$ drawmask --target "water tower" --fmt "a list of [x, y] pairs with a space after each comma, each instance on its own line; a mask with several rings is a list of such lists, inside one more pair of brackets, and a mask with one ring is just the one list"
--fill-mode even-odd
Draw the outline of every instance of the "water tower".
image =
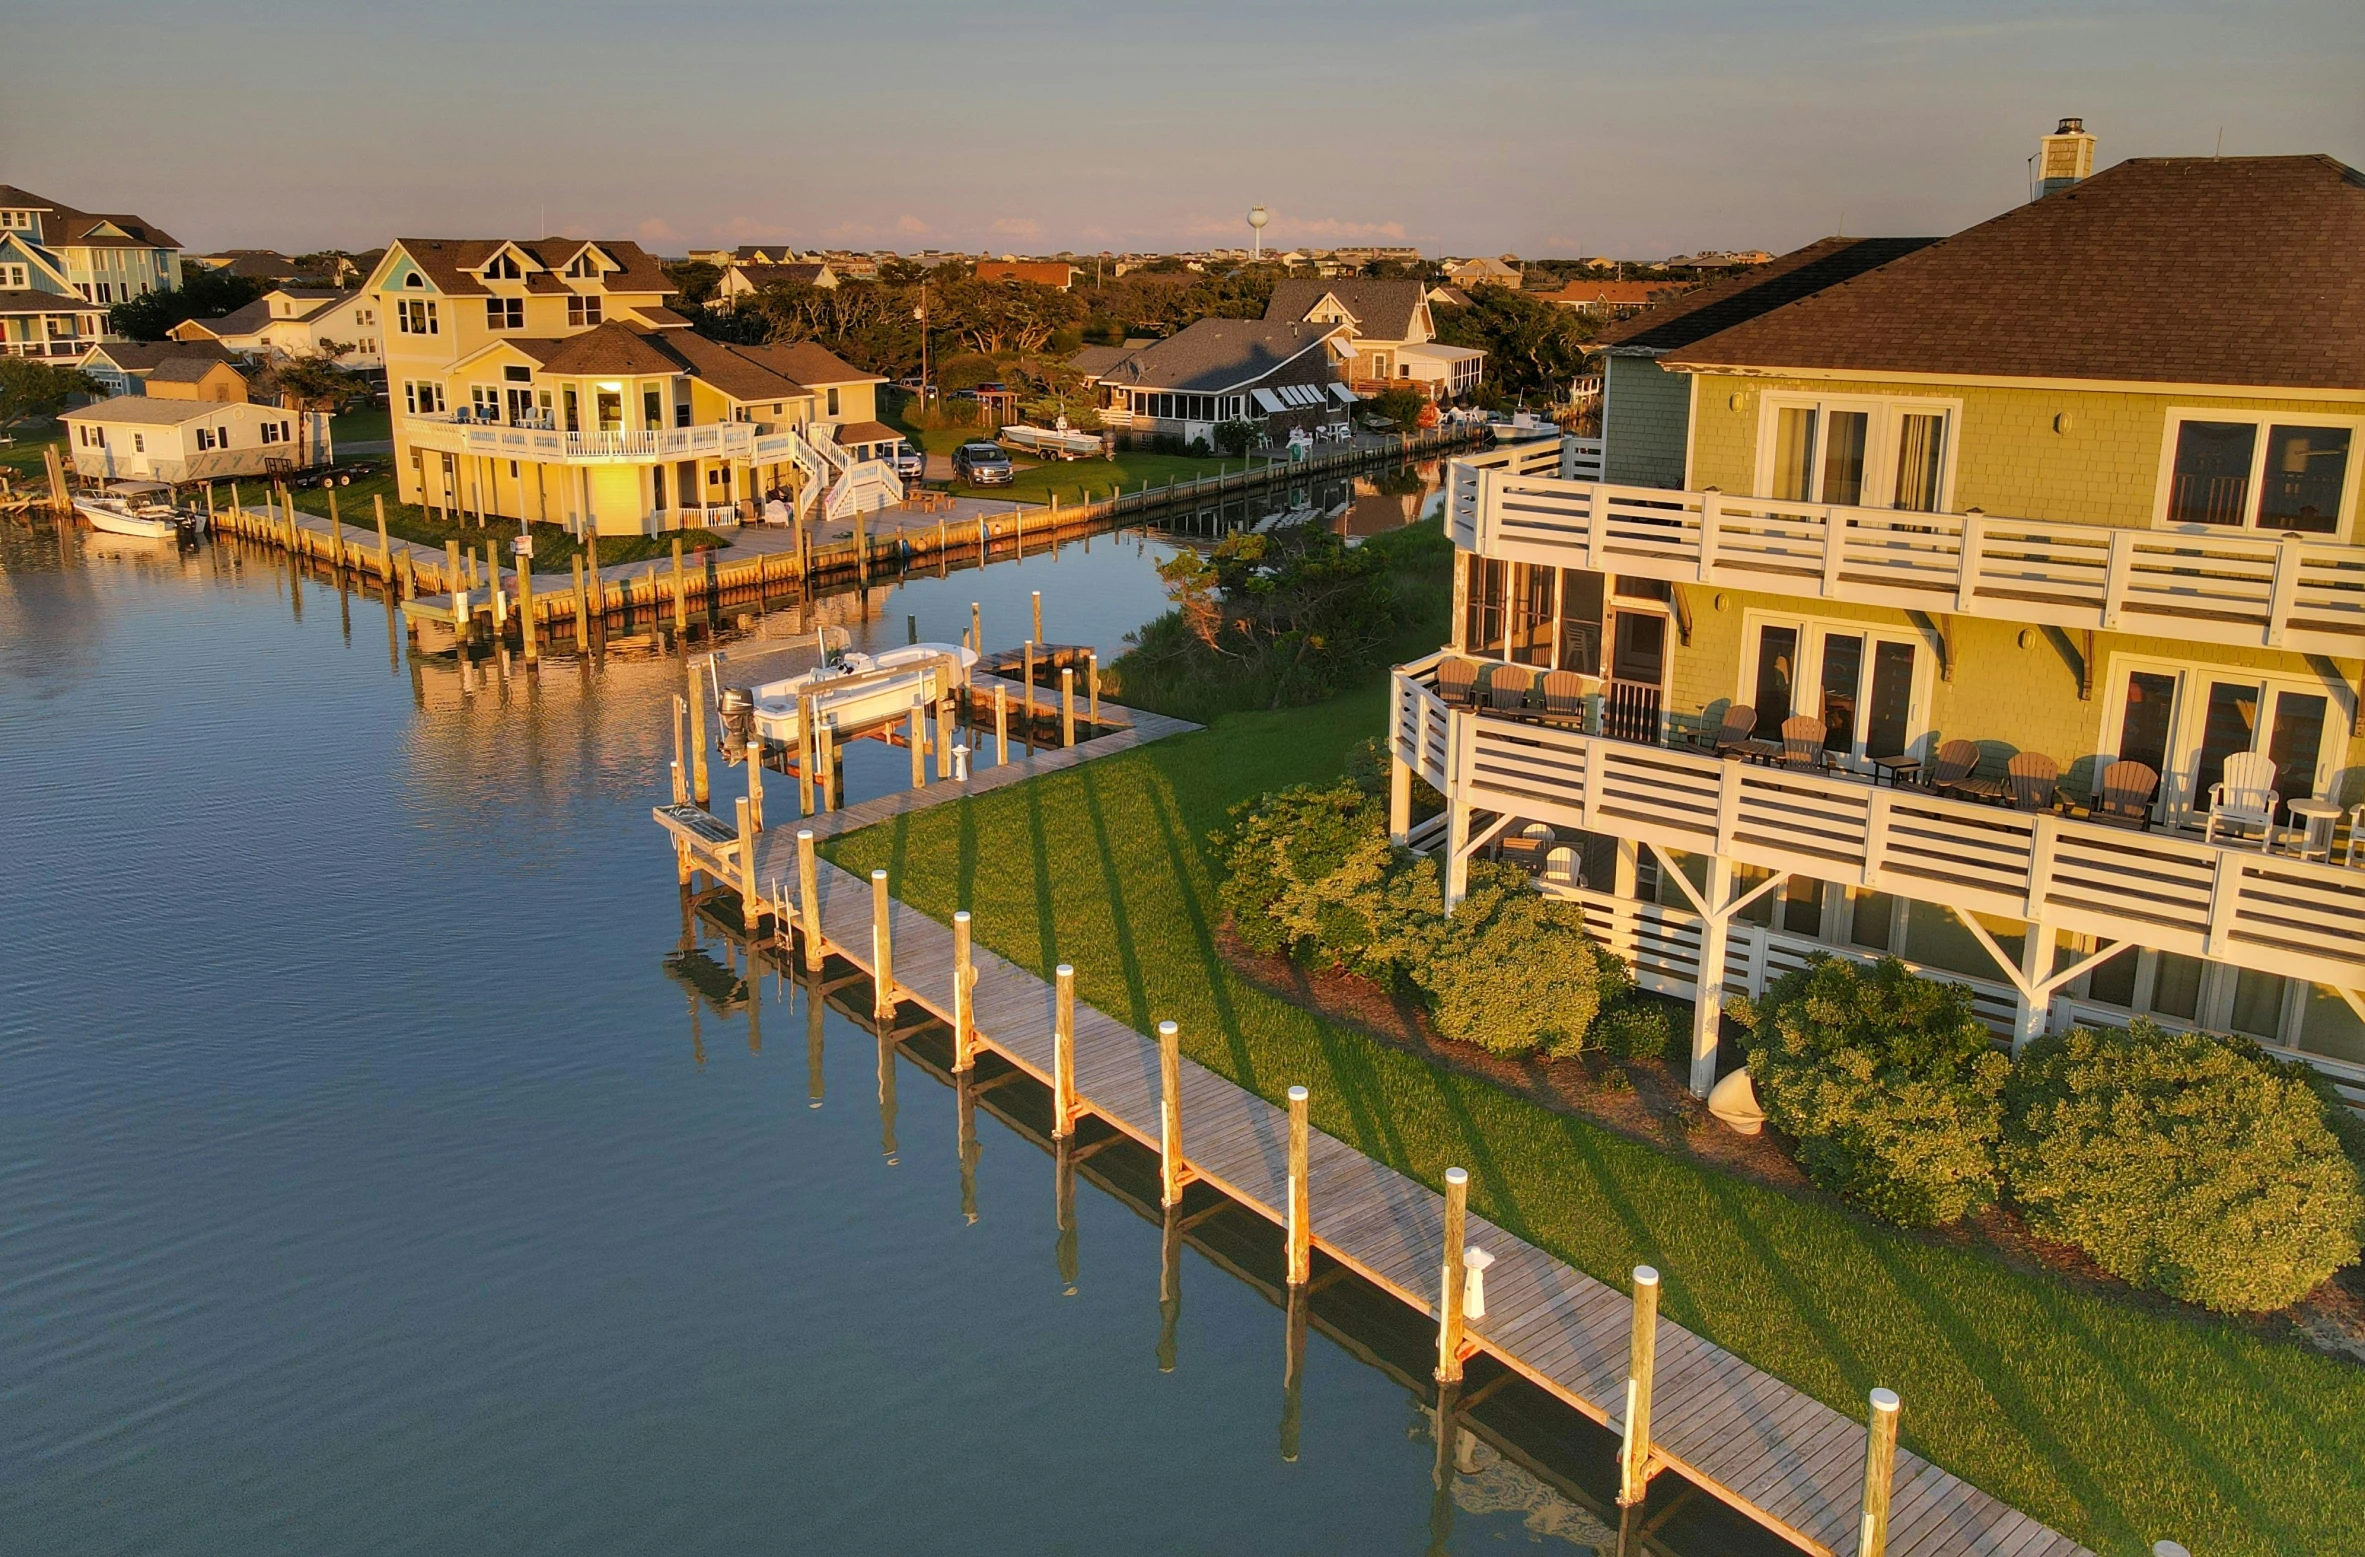
[[1261, 261], [1261, 233], [1271, 218], [1267, 209], [1260, 204], [1253, 207], [1247, 215], [1247, 220], [1252, 229], [1253, 241], [1253, 258]]

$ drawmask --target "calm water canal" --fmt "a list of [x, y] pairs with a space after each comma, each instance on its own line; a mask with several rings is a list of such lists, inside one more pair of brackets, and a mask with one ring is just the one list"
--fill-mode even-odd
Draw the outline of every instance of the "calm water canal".
[[[0, 1135], [0, 1548], [12, 1553], [707, 1552], [1412, 1552], [1608, 1542], [1600, 1521], [1482, 1446], [1465, 1444], [1447, 1501], [1432, 1496], [1433, 1435], [1411, 1389], [1319, 1332], [1309, 1344], [1299, 1459], [1281, 1457], [1283, 1317], [1257, 1288], [1186, 1251], [1176, 1368], [1160, 1371], [1160, 1229], [1101, 1187], [1079, 1190], [1073, 1284], [1058, 1263], [1049, 1160], [1008, 1126], [983, 1120], [974, 1223], [962, 1213], [953, 1095], [906, 1059], [883, 1122], [878, 1044], [865, 1024], [824, 1016], [820, 1103], [810, 1098], [804, 993], [765, 979], [756, 1024], [667, 971], [685, 933], [668, 852], [650, 823], [680, 661], [620, 654], [462, 693], [449, 661], [417, 671], [390, 650], [385, 610], [223, 545], [187, 555], [15, 523], [0, 531]], [[1044, 590], [1047, 638], [1102, 646], [1162, 609], [1154, 543], [1102, 537], [1091, 549], [876, 591], [876, 639], [953, 638], [981, 599], [991, 643], [1016, 640], [1030, 589]], [[901, 752], [852, 758], [854, 797], [902, 782]]]

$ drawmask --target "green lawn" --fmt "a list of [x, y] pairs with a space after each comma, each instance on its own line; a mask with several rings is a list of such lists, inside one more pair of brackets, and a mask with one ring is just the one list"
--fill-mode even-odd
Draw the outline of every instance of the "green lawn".
[[332, 417], [331, 428], [332, 443], [341, 448], [350, 441], [388, 441], [392, 439], [390, 411], [372, 408], [352, 411]]
[[[1271, 463], [1263, 457], [1212, 459], [1121, 450], [1111, 459], [1037, 463], [1015, 458], [1016, 478], [1011, 486], [979, 487], [957, 484], [950, 489], [962, 495], [1047, 504], [1055, 492], [1063, 504], [1108, 497], [1116, 486], [1133, 492], [1147, 480], [1152, 486], [1239, 471], [1251, 464]], [[887, 420], [916, 445], [931, 454], [949, 455], [965, 441], [992, 441], [995, 433], [986, 427], [921, 429], [910, 419], [905, 408], [890, 412]]]
[[63, 441], [56, 437], [54, 429], [45, 424], [36, 428], [19, 428], [9, 435], [15, 440], [12, 444], [0, 447], [0, 469], [6, 469], [17, 481], [45, 479], [45, 460], [43, 450], [48, 444]]
[[[511, 565], [507, 542], [516, 533], [514, 521], [498, 519], [482, 529], [470, 518], [459, 524], [447, 524], [426, 509], [397, 501], [395, 480], [390, 470], [356, 478], [351, 485], [334, 489], [338, 515], [345, 522], [368, 530], [375, 527], [374, 497], [384, 496], [390, 535], [440, 549], [450, 537], [480, 554], [488, 541], [501, 549], [505, 565]], [[535, 545], [532, 569], [537, 573], [568, 574], [581, 548], [577, 540], [558, 524], [532, 524]], [[670, 556], [673, 532], [653, 537], [603, 536], [599, 542], [599, 561], [604, 566]], [[330, 491], [316, 488], [293, 493], [298, 510], [324, 516], [330, 512]], [[686, 549], [728, 547], [728, 541], [710, 531], [696, 529], [680, 532]], [[251, 506], [259, 500], [260, 482], [241, 485], [241, 494]], [[218, 500], [228, 502], [227, 484], [217, 487]]]
[[1660, 1268], [1670, 1316], [1851, 1415], [1876, 1384], [1902, 1393], [1904, 1437], [1914, 1449], [2103, 1552], [2137, 1554], [2166, 1537], [2208, 1554], [2352, 1551], [2365, 1524], [2365, 1371], [2229, 1323], [2158, 1312], [2005, 1266], [1996, 1256], [1886, 1229], [1820, 1199], [1774, 1191], [1686, 1162], [1436, 1067], [1246, 984], [1215, 951], [1217, 874], [1207, 838], [1235, 799], [1339, 772], [1347, 749], [1384, 726], [1382, 685], [1315, 708], [1225, 716], [1208, 730], [879, 825], [828, 845], [830, 856], [854, 871], [886, 866], [900, 896], [940, 918], [971, 907], [980, 941], [1047, 976], [1055, 961], [1073, 961], [1084, 997], [1142, 1030], [1174, 1018], [1193, 1057], [1276, 1102], [1292, 1083], [1310, 1086], [1317, 1125], [1433, 1186], [1454, 1163], [1472, 1171], [1474, 1205], [1518, 1234], [1619, 1286], [1637, 1262]]

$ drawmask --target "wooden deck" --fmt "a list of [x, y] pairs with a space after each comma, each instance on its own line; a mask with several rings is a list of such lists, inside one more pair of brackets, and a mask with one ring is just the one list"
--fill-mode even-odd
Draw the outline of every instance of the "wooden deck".
[[[1855, 1552], [1867, 1434], [1864, 1426], [1663, 1318], [1658, 1325], [1654, 1459], [1806, 1551], [1842, 1557]], [[1486, 1276], [1488, 1319], [1468, 1326], [1475, 1347], [1590, 1419], [1621, 1430], [1631, 1310], [1628, 1296], [1471, 1214], [1467, 1241], [1496, 1257]], [[1437, 1193], [1318, 1130], [1311, 1135], [1308, 1176], [1313, 1244], [1318, 1250], [1432, 1319], [1442, 1263], [1443, 1199]], [[1286, 1224], [1288, 1113], [1185, 1058], [1181, 1070], [1184, 1153], [1193, 1178], [1277, 1224]], [[2083, 1547], [1902, 1448], [1897, 1453], [1888, 1550], [1895, 1557], [2074, 1557]], [[998, 788], [1191, 727], [1133, 711], [1127, 729], [974, 774], [970, 782], [896, 793], [804, 822], [777, 821], [757, 841], [757, 880], [768, 895], [795, 878], [796, 827], [832, 836], [967, 794]], [[1079, 1002], [1075, 1034], [1077, 1089], [1085, 1110], [1155, 1152], [1160, 1137], [1158, 1045], [1115, 1018]], [[1042, 978], [979, 947], [973, 1018], [980, 1043], [1049, 1087], [1053, 1071], [1054, 990]], [[898, 996], [950, 1021], [954, 940], [950, 928], [898, 901], [889, 906]], [[819, 867], [820, 931], [830, 951], [868, 973], [873, 967], [870, 883], [825, 862]]]

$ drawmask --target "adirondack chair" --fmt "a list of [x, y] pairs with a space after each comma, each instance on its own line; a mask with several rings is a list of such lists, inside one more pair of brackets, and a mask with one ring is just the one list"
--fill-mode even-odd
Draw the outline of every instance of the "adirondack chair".
[[2159, 784], [2159, 774], [2146, 764], [2125, 758], [2103, 768], [2089, 813], [2089, 820], [2110, 825], [2145, 827], [2149, 825], [2151, 809]]
[[1811, 769], [1819, 766], [1826, 729], [1824, 722], [1812, 714], [1796, 714], [1784, 720], [1781, 726], [1782, 760], [1786, 767]]
[[2365, 852], [2365, 802], [2351, 808], [2348, 819], [2350, 829], [2345, 858], [2345, 863], [2353, 867], [2359, 865], [2361, 852]]
[[1527, 693], [1534, 679], [1533, 672], [1526, 667], [1513, 665], [1497, 665], [1487, 683], [1488, 706], [1498, 712], [1519, 712], [1524, 710]]
[[2221, 825], [2230, 830], [2257, 828], [2262, 846], [2272, 840], [2279, 797], [2273, 787], [2277, 771], [2272, 757], [2256, 751], [2231, 754], [2225, 759], [2222, 779], [2208, 788], [2209, 813], [2204, 828], [2204, 842], [2214, 842]]
[[1946, 741], [1938, 751], [1929, 779], [1930, 787], [1941, 793], [1991, 800], [2000, 796], [2003, 787], [1994, 780], [1983, 780], [1973, 776], [1981, 754], [1977, 742], [1965, 739]]
[[1581, 723], [1584, 715], [1583, 678], [1575, 671], [1555, 670], [1545, 673], [1541, 679], [1540, 701], [1544, 718], [1555, 723]]
[[1544, 878], [1556, 885], [1572, 888], [1584, 886], [1576, 849], [1566, 845], [1558, 845], [1548, 850], [1545, 859]]
[[1450, 707], [1469, 707], [1474, 703], [1480, 666], [1471, 661], [1457, 658], [1448, 658], [1439, 663], [1436, 673], [1436, 690], [1441, 699]]
[[2014, 806], [2021, 811], [2042, 811], [2052, 809], [2059, 771], [2056, 760], [2042, 753], [2024, 752], [2013, 755], [2007, 765], [2007, 780]]
[[1751, 738], [1756, 722], [1756, 712], [1751, 706], [1735, 705], [1728, 708], [1719, 727], [1707, 737], [1708, 748], [1719, 755], [1738, 755]]
[[1507, 833], [1498, 841], [1497, 856], [1503, 863], [1516, 864], [1532, 872], [1542, 868], [1550, 851], [1557, 843], [1557, 835], [1549, 825], [1541, 822], [1530, 822], [1514, 833]]

